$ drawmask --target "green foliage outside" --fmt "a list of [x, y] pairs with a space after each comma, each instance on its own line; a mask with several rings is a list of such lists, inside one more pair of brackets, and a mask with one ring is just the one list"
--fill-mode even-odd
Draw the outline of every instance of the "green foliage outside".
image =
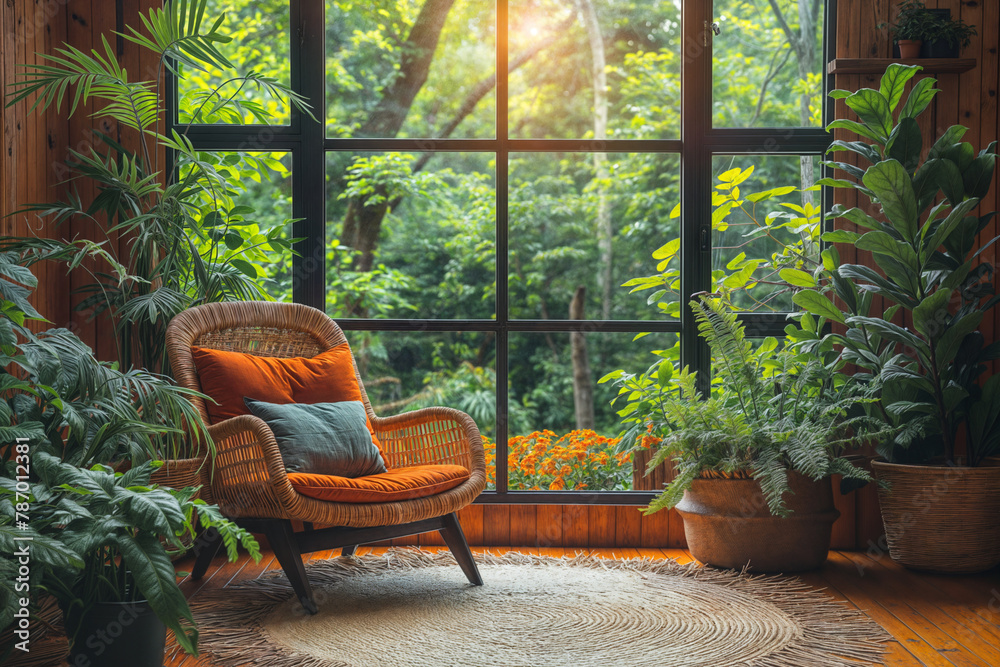
[[[334, 317], [491, 319], [496, 311], [496, 163], [492, 153], [356, 153], [335, 151], [327, 157], [327, 246], [311, 250], [326, 261], [327, 310]], [[589, 153], [514, 153], [508, 166], [510, 317], [565, 320], [576, 288], [585, 287], [583, 313], [586, 318], [652, 320], [678, 317], [679, 155], [610, 153], [602, 163]], [[393, 119], [382, 103], [396, 93], [408, 32], [435, 0], [383, 0], [365, 3], [338, 0], [326, 3], [326, 136], [491, 138], [495, 136], [495, 6], [489, 2], [459, 2], [447, 10], [427, 76], [402, 119]], [[790, 287], [809, 287], [819, 265], [815, 159], [766, 155], [715, 158], [713, 286], [727, 288], [739, 309], [779, 313], [791, 309]], [[776, 2], [789, 33], [767, 3], [731, 0], [717, 7], [724, 34], [715, 40], [713, 121], [718, 127], [819, 126], [822, 20], [789, 0]], [[546, 0], [510, 3], [508, 127], [499, 130], [517, 138], [595, 138], [594, 51], [577, 6]], [[681, 12], [675, 4], [636, 0], [625, 3], [593, 2], [605, 62], [607, 121], [603, 137], [618, 139], [675, 139], [680, 133]], [[429, 400], [474, 410], [485, 434], [495, 434], [495, 341], [479, 333], [361, 333], [348, 332], [377, 413], [417, 408]], [[569, 335], [518, 334], [509, 341], [511, 436], [544, 429], [566, 434], [575, 428]], [[288, 82], [284, 2], [216, 1], [239, 31], [223, 51], [229, 59], [283, 83]], [[679, 357], [676, 336], [586, 335], [594, 379], [618, 368], [645, 367], [651, 350], [672, 360]], [[292, 174], [273, 168], [260, 187], [251, 187], [241, 200], [260, 212], [287, 205]], [[274, 256], [259, 266], [271, 297], [289, 301], [294, 280], [290, 255]], [[594, 429], [611, 436], [619, 428], [610, 387], [594, 385]], [[181, 120], [188, 119], [200, 92], [225, 80], [219, 75], [184, 76]], [[284, 121], [282, 104], [250, 85], [237, 96]], [[368, 216], [379, 218], [378, 236], [366, 251], [347, 228]], [[268, 153], [289, 169], [290, 157]], [[262, 13], [270, 18], [265, 28], [255, 18]]]

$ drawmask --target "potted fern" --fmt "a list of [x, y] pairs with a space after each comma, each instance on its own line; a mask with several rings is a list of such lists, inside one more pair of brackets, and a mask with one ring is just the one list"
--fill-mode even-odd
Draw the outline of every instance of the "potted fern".
[[[703, 563], [726, 568], [750, 567], [758, 571], [793, 571], [817, 568], [827, 559], [832, 525], [840, 513], [833, 506], [831, 476], [836, 474], [865, 484], [871, 475], [840, 456], [843, 452], [866, 441], [881, 425], [866, 416], [850, 413], [868, 400], [859, 385], [837, 375], [815, 354], [798, 352], [787, 342], [782, 346], [770, 337], [754, 350], [734, 312], [709, 295], [691, 303], [701, 335], [708, 341], [716, 361], [717, 390], [705, 398], [696, 388], [695, 375], [685, 368], [675, 375], [671, 361], [661, 359], [643, 374], [612, 373], [626, 405], [619, 413], [628, 428], [621, 439], [626, 447], [638, 437], [652, 436], [661, 440], [648, 470], [667, 460], [674, 461], [675, 477], [646, 509], [647, 514], [676, 506], [684, 521], [686, 539], [693, 556]], [[816, 324], [812, 317], [804, 325]]]
[[[1000, 564], [1000, 470], [990, 458], [1000, 452], [1000, 374], [985, 380], [987, 364], [1000, 357], [1000, 343], [986, 341], [979, 327], [1000, 302], [993, 283], [995, 268], [983, 254], [997, 239], [980, 243], [977, 236], [991, 224], [996, 212], [976, 212], [993, 181], [997, 142], [978, 152], [962, 138], [967, 128], [956, 125], [945, 130], [926, 150], [917, 119], [937, 94], [933, 77], [918, 80], [903, 103], [907, 84], [921, 68], [892, 63], [882, 77], [880, 88], [830, 92], [857, 113], [858, 120], [840, 119], [827, 126], [860, 134], [863, 141], [834, 141], [830, 150], [857, 153], [860, 166], [837, 161], [826, 163], [851, 177], [820, 181], [832, 187], [853, 189], [873, 205], [866, 209], [835, 206], [830, 214], [851, 224], [826, 235], [827, 240], [850, 243], [873, 258], [872, 267], [836, 262], [827, 275], [826, 287], [802, 291], [794, 298], [801, 307], [847, 328], [826, 338], [841, 351], [842, 360], [861, 369], [855, 378], [881, 386], [871, 414], [898, 428], [892, 437], [883, 439], [876, 448], [883, 460], [872, 463], [877, 477], [888, 484], [880, 490], [880, 502], [891, 558], [916, 569], [949, 572], [981, 572]], [[845, 307], [842, 312], [826, 298], [826, 290], [835, 293]], [[879, 297], [887, 306], [873, 309], [873, 297]]]

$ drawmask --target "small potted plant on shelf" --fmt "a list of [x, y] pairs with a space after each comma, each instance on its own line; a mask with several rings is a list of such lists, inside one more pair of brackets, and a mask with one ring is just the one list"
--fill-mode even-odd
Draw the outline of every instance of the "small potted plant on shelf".
[[881, 23], [877, 27], [881, 29], [887, 28], [894, 36], [894, 41], [898, 47], [900, 59], [910, 59], [924, 57], [957, 57], [959, 48], [967, 46], [972, 36], [976, 34], [974, 27], [964, 23], [961, 19], [951, 20], [949, 10], [943, 10], [928, 9], [921, 0], [905, 0], [898, 4], [898, 11], [894, 23]]
[[[686, 540], [693, 556], [703, 563], [728, 568], [749, 567], [758, 571], [795, 571], [816, 568], [826, 560], [833, 523], [840, 514], [834, 507], [830, 476], [836, 474], [865, 484], [872, 478], [840, 455], [886, 428], [867, 416], [848, 414], [867, 399], [849, 378], [838, 377], [819, 355], [798, 353], [787, 341], [780, 349], [777, 339], [768, 338], [754, 351], [735, 312], [710, 296], [691, 303], [701, 335], [707, 340], [716, 359], [716, 376], [722, 389], [706, 398], [696, 388], [695, 375], [685, 368], [675, 376], [673, 364], [663, 358], [641, 375], [618, 372], [604, 379], [615, 379], [627, 404], [620, 412], [627, 427], [623, 444], [645, 436], [660, 440], [648, 470], [670, 459], [675, 465], [674, 477], [645, 511], [650, 512], [676, 507], [684, 520]], [[808, 315], [805, 327], [817, 321]]]
[[[918, 80], [901, 108], [906, 85], [920, 67], [891, 64], [882, 78], [880, 88], [831, 92], [858, 115], [859, 120], [839, 119], [827, 126], [859, 134], [863, 141], [834, 141], [830, 150], [855, 152], [862, 166], [835, 161], [825, 163], [852, 178], [821, 180], [827, 186], [853, 189], [872, 205], [858, 208], [833, 207], [831, 215], [852, 225], [826, 234], [826, 240], [850, 243], [873, 258], [870, 266], [839, 263], [829, 269], [827, 286], [796, 294], [796, 304], [847, 329], [827, 335], [841, 351], [843, 361], [862, 369], [854, 377], [878, 387], [880, 400], [872, 405], [872, 414], [899, 429], [876, 447], [883, 460], [873, 461], [874, 474], [889, 485], [880, 488], [880, 502], [891, 558], [913, 568], [946, 572], [977, 572], [1000, 564], [1000, 467], [992, 466], [990, 456], [1000, 452], [1000, 374], [983, 381], [988, 362], [1000, 357], [1000, 343], [986, 341], [978, 328], [1000, 302], [993, 285], [994, 268], [983, 253], [998, 239], [979, 244], [977, 235], [989, 225], [996, 212], [976, 213], [993, 180], [996, 141], [977, 154], [971, 144], [960, 141], [967, 128], [956, 125], [945, 130], [926, 151], [917, 119], [937, 94], [932, 77]], [[822, 295], [831, 290], [844, 306], [843, 313]], [[872, 296], [886, 305], [872, 309]]]

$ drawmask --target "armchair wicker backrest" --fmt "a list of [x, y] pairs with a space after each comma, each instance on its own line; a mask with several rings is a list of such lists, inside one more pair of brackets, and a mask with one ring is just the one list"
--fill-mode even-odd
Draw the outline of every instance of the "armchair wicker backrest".
[[[201, 388], [191, 350], [192, 346], [272, 357], [312, 357], [347, 342], [344, 332], [333, 320], [318, 310], [301, 304], [273, 302], [231, 302], [212, 304], [208, 307], [196, 307], [181, 313], [171, 323], [167, 344], [175, 380], [182, 386], [200, 391]], [[352, 361], [362, 396], [366, 412], [371, 420], [374, 415], [352, 352]], [[208, 424], [208, 415], [204, 399], [196, 397], [192, 401]]]

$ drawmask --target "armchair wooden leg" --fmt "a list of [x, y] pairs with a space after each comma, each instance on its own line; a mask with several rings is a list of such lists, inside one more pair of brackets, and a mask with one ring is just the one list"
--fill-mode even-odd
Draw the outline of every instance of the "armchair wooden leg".
[[300, 549], [296, 541], [290, 520], [275, 520], [265, 522], [265, 534], [276, 557], [289, 580], [296, 595], [308, 613], [314, 614], [318, 612], [305, 571]]
[[345, 557], [349, 557], [354, 555], [359, 545], [352, 545], [348, 546], [344, 546], [342, 550], [341, 555]]
[[456, 514], [452, 512], [444, 517], [445, 525], [439, 532], [471, 584], [481, 586], [483, 582], [466, 540]]
[[222, 545], [222, 539], [217, 529], [213, 527], [206, 529], [202, 528], [199, 532], [194, 542], [193, 549], [196, 559], [191, 575], [192, 579], [199, 580], [204, 576], [219, 550]]

